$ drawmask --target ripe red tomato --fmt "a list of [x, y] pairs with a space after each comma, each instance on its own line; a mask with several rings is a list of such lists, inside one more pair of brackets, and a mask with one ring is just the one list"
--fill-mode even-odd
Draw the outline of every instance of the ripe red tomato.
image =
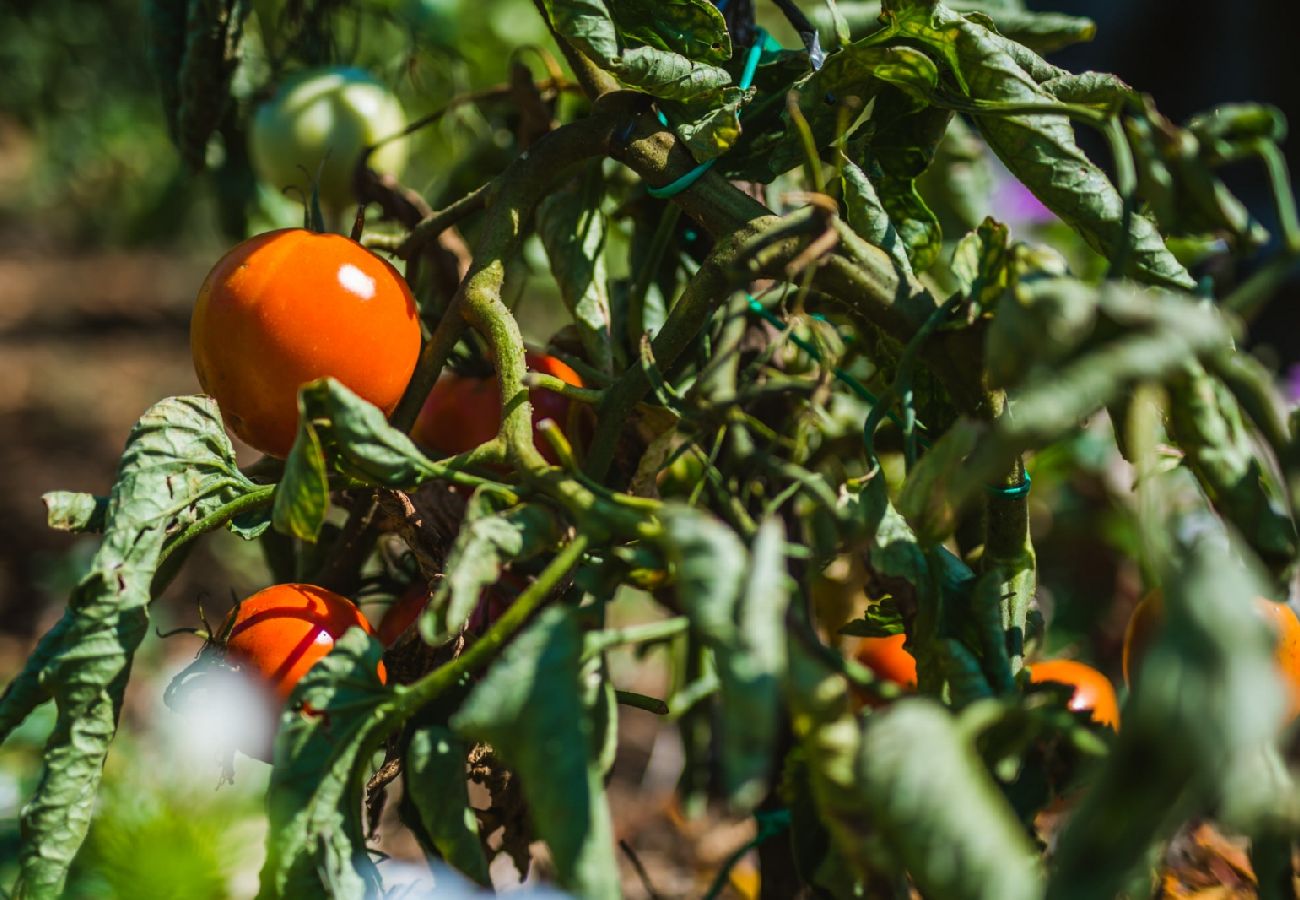
[[418, 581], [408, 587], [388, 608], [381, 619], [377, 632], [377, 637], [386, 648], [392, 646], [398, 639], [417, 619], [429, 602], [430, 594], [427, 584], [422, 581]]
[[[1300, 715], [1300, 621], [1290, 607], [1261, 597], [1255, 597], [1254, 608], [1273, 629], [1277, 637], [1274, 655], [1279, 672], [1288, 688], [1288, 719]], [[1157, 588], [1148, 593], [1133, 611], [1125, 632], [1123, 648], [1123, 672], [1126, 683], [1132, 685], [1147, 651], [1164, 623], [1163, 593]]]
[[404, 280], [391, 265], [345, 237], [287, 228], [253, 237], [232, 248], [212, 269], [199, 292], [191, 323], [191, 347], [196, 373], [203, 390], [215, 398], [227, 424], [246, 443], [272, 456], [285, 457], [293, 445], [297, 426], [297, 391], [302, 384], [329, 375], [388, 414], [393, 410], [409, 381], [420, 351], [420, 329], [413, 297]]
[[917, 685], [917, 667], [915, 658], [903, 647], [907, 637], [901, 634], [884, 637], [868, 637], [861, 640], [856, 649], [854, 656], [857, 661], [871, 670], [879, 677], [913, 690]]
[[[430, 393], [411, 432], [412, 439], [430, 451], [450, 455], [466, 452], [497, 436], [501, 422], [500, 386], [497, 377], [475, 378], [448, 372], [441, 376]], [[568, 428], [571, 404], [569, 399], [548, 390], [532, 389], [528, 395], [533, 408], [534, 441], [545, 458], [553, 464], [558, 463], [549, 443], [535, 427], [546, 418], [554, 420], [572, 441], [575, 435]], [[551, 375], [572, 386], [583, 387], [585, 383], [572, 368], [555, 357], [547, 354], [527, 352], [526, 361], [530, 371]]]
[[[304, 584], [281, 584], [269, 587], [248, 597], [231, 611], [223, 628], [225, 652], [230, 660], [251, 669], [282, 699], [286, 698], [304, 674], [330, 651], [336, 640], [352, 627], [359, 627], [368, 633], [374, 633], [370, 624], [354, 604], [340, 595], [320, 587]], [[381, 661], [377, 671], [381, 681], [386, 681], [386, 669]]]
[[1072, 660], [1050, 660], [1036, 663], [1028, 667], [1031, 683], [1055, 683], [1072, 686], [1074, 690], [1068, 704], [1072, 711], [1089, 711], [1096, 723], [1117, 729], [1119, 719], [1117, 698], [1111, 683], [1101, 672], [1083, 663]]

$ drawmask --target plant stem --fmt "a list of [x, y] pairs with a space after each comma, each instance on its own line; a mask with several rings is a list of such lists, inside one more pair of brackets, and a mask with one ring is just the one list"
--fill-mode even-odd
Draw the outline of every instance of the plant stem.
[[402, 693], [396, 708], [401, 719], [407, 717], [458, 683], [466, 676], [484, 667], [549, 598], [554, 590], [582, 556], [588, 544], [588, 538], [580, 533], [556, 555], [534, 582], [527, 587], [484, 635], [469, 645], [460, 656], [418, 680]]

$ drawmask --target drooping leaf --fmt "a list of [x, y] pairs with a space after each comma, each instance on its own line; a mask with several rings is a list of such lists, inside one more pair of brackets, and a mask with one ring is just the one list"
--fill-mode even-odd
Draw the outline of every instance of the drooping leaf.
[[977, 125], [1000, 160], [1051, 210], [1073, 227], [1097, 253], [1113, 258], [1125, 244], [1128, 248], [1127, 275], [1159, 285], [1187, 289], [1194, 283], [1166, 246], [1151, 221], [1138, 213], [1131, 216], [1125, 233], [1124, 201], [1104, 173], [1078, 148], [1069, 119], [1065, 115], [997, 113], [997, 104], [1053, 104], [1057, 99], [1034, 78], [1036, 68], [1055, 69], [1026, 49], [939, 3], [932, 9], [912, 9], [897, 16], [898, 33], [922, 43], [946, 61], [967, 97], [983, 104], [986, 111], [975, 117]]
[[488, 866], [480, 840], [477, 817], [469, 806], [466, 771], [467, 745], [448, 728], [438, 725], [428, 725], [413, 731], [403, 760], [404, 782], [403, 807], [411, 811], [418, 826], [413, 829], [418, 839], [429, 849], [435, 851], [452, 866], [480, 885], [491, 886]]
[[331, 652], [309, 669], [295, 688], [282, 715], [274, 752], [274, 765], [267, 794], [268, 820], [267, 856], [260, 875], [259, 900], [304, 896], [363, 896], [378, 889], [380, 875], [366, 851], [362, 817], [362, 801], [370, 758], [391, 728], [396, 726], [397, 695], [383, 686], [377, 674], [382, 649], [375, 638], [354, 627], [337, 640]]
[[612, 825], [599, 769], [592, 753], [592, 729], [583, 709], [579, 673], [582, 638], [573, 614], [563, 607], [549, 607], [505, 651], [471, 693], [451, 723], [454, 730], [469, 739], [487, 742], [520, 779], [534, 828], [549, 846], [560, 885], [582, 897], [611, 897], [620, 894]]
[[[978, 12], [986, 14], [1001, 34], [1039, 53], [1048, 53], [1076, 43], [1092, 40], [1097, 29], [1092, 19], [1054, 12], [1025, 10], [1020, 3], [989, 2], [985, 0], [952, 0], [947, 5], [959, 12]], [[841, 0], [836, 4], [855, 38], [861, 38], [880, 27], [881, 3], [868, 0]], [[830, 13], [820, 9], [809, 9], [809, 15], [822, 28], [830, 23]]]
[[675, 509], [664, 514], [665, 552], [675, 571], [680, 601], [692, 625], [712, 650], [720, 678], [723, 701], [723, 769], [728, 795], [737, 807], [750, 808], [764, 797], [779, 721], [779, 687], [785, 663], [784, 640], [784, 614], [787, 601], [780, 525], [772, 519], [761, 526], [752, 551], [748, 553], [738, 537], [718, 520], [696, 510]]
[[284, 475], [275, 493], [274, 518], [278, 530], [313, 542], [324, 524], [329, 502], [329, 472], [334, 471], [369, 485], [405, 489], [447, 474], [446, 468], [426, 457], [406, 435], [389, 425], [382, 411], [330, 377], [305, 384], [299, 394], [300, 417], [298, 435], [286, 463]]
[[420, 619], [422, 633], [430, 643], [439, 643], [462, 628], [479, 602], [484, 589], [498, 581], [504, 565], [512, 561], [526, 559], [554, 545], [560, 536], [560, 525], [554, 514], [541, 505], [529, 504], [503, 509], [491, 493], [480, 490], [473, 495], [468, 505], [464, 521], [447, 558], [444, 574]]
[[44, 753], [44, 770], [35, 795], [24, 810], [20, 876], [15, 892], [19, 896], [58, 896], [70, 864], [86, 834], [106, 754], [114, 736], [133, 656], [146, 633], [152, 579], [166, 539], [257, 487], [240, 473], [213, 400], [202, 397], [179, 397], [162, 400], [143, 415], [131, 432], [105, 512], [103, 542], [72, 596], [61, 620], [44, 636], [18, 676], [10, 682], [0, 700], [0, 740], [8, 736], [40, 703], [53, 698], [59, 712]]
[[907, 276], [912, 274], [911, 263], [898, 230], [891, 219], [866, 173], [852, 160], [844, 158], [841, 179], [845, 208], [844, 217], [852, 229], [866, 241], [886, 251], [901, 273]]
[[47, 508], [47, 519], [49, 527], [60, 531], [100, 533], [104, 530], [109, 502], [109, 498], [86, 493], [63, 491], [52, 491], [43, 495], [42, 499]]
[[587, 175], [548, 197], [538, 208], [538, 232], [546, 249], [552, 272], [566, 306], [576, 325], [589, 361], [603, 372], [612, 373], [614, 361], [612, 353], [611, 302], [608, 290], [608, 275], [604, 255], [606, 223], [599, 204], [605, 188], [600, 162], [590, 165]]

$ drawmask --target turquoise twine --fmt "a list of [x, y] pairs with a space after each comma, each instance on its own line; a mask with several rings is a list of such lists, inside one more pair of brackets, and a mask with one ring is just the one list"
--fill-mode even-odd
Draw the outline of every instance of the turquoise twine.
[[996, 486], [990, 485], [985, 487], [989, 493], [1009, 498], [1017, 498], [1026, 496], [1030, 491], [1032, 483], [1032, 479], [1027, 469], [1023, 474], [1023, 480], [1020, 484], [1011, 486]]
[[[773, 40], [764, 29], [758, 28], [755, 40], [749, 49], [743, 71], [737, 86], [742, 90], [748, 90], [751, 85], [762, 55], [768, 49], [780, 49], [780, 45]], [[661, 187], [647, 186], [647, 194], [657, 199], [668, 199], [688, 189], [714, 165], [716, 157], [698, 165], [680, 177]], [[661, 110], [657, 116], [662, 125], [670, 127], [666, 117]]]

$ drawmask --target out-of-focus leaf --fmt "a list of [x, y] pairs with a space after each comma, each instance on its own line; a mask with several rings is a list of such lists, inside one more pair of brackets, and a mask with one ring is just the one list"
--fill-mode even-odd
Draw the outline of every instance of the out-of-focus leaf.
[[1185, 452], [1184, 458], [1217, 511], [1236, 527], [1246, 542], [1277, 575], [1287, 572], [1295, 565], [1297, 528], [1287, 513], [1279, 490], [1266, 470], [1243, 421], [1236, 401], [1221, 382], [1209, 376], [1200, 365], [1192, 362], [1172, 385], [1169, 424], [1172, 437]]
[[1079, 347], [1094, 329], [1098, 299], [1096, 289], [1077, 280], [1059, 277], [1064, 274], [1064, 263], [1057, 260], [1050, 263], [1062, 267], [1049, 272], [1036, 268], [1033, 251], [1023, 245], [1013, 247], [1012, 290], [999, 301], [986, 335], [986, 362], [991, 386], [1002, 388], [1018, 385], [1035, 366], [1054, 366]]
[[840, 635], [863, 637], [884, 637], [904, 633], [905, 629], [901, 614], [894, 603], [887, 600], [872, 604], [862, 617], [849, 622], [839, 629]]
[[970, 423], [959, 421], [924, 454], [908, 476], [898, 497], [898, 509], [923, 544], [937, 544], [951, 535], [957, 524], [957, 511], [949, 505], [952, 483], [964, 481], [967, 476], [964, 461], [975, 445], [980, 433]]
[[1037, 860], [1027, 837], [952, 716], [932, 700], [906, 699], [870, 716], [863, 731], [853, 713], [845, 679], [820, 667], [795, 640], [791, 642], [787, 698], [792, 707], [796, 736], [807, 759], [813, 796], [837, 848], [862, 874], [883, 865], [903, 866], [923, 895], [968, 900], [1037, 900], [1042, 894]]
[[708, 0], [612, 0], [610, 8], [621, 35], [649, 46], [676, 53], [691, 59], [714, 63], [725, 63], [731, 56], [731, 42], [722, 13]]
[[203, 397], [177, 397], [161, 401], [144, 414], [132, 430], [106, 507], [104, 538], [90, 566], [73, 593], [62, 619], [48, 632], [0, 698], [0, 740], [7, 737], [40, 703], [53, 698], [59, 712], [44, 752], [44, 770], [35, 795], [23, 811], [18, 896], [59, 896], [72, 860], [87, 832], [108, 746], [114, 736], [134, 653], [147, 631], [151, 583], [166, 539], [257, 487], [240, 473], [213, 400]]
[[[996, 3], [985, 0], [952, 0], [947, 5], [959, 12], [980, 12], [988, 16], [1001, 34], [1039, 53], [1047, 53], [1077, 43], [1094, 39], [1096, 28], [1092, 19], [1053, 12], [1025, 10], [1019, 3]], [[837, 5], [854, 36], [860, 38], [880, 27], [881, 3], [858, 0], [840, 0]], [[830, 24], [830, 15], [826, 10], [812, 9], [808, 12], [815, 23], [824, 28]]]
[[675, 572], [680, 602], [691, 623], [713, 652], [721, 683], [723, 726], [723, 772], [728, 795], [738, 808], [751, 808], [765, 796], [779, 724], [779, 690], [785, 664], [784, 617], [787, 602], [782, 531], [775, 519], [763, 523], [750, 553], [737, 536], [720, 521], [695, 509], [671, 508], [663, 515], [665, 552]]
[[329, 654], [310, 668], [295, 688], [282, 715], [274, 752], [274, 765], [268, 790], [268, 829], [267, 856], [260, 875], [259, 900], [287, 897], [330, 896], [363, 896], [379, 890], [379, 873], [366, 851], [362, 817], [362, 800], [371, 757], [395, 722], [396, 694], [384, 687], [377, 676], [382, 650], [376, 639], [353, 627], [337, 641]]
[[480, 840], [477, 817], [469, 806], [466, 772], [467, 745], [449, 729], [440, 725], [428, 725], [413, 730], [403, 760], [404, 777], [403, 808], [404, 821], [417, 823], [413, 831], [426, 850], [434, 851], [450, 865], [485, 888], [491, 884], [487, 863]]
[[579, 673], [582, 642], [580, 631], [571, 611], [551, 606], [509, 647], [476, 686], [452, 721], [453, 730], [470, 739], [486, 742], [519, 775], [534, 827], [550, 848], [560, 885], [582, 897], [612, 897], [620, 895], [612, 826], [601, 776], [592, 754], [592, 728], [583, 711]]
[[600, 164], [596, 162], [589, 168], [587, 177], [579, 179], [548, 197], [540, 206], [538, 212], [538, 232], [546, 249], [552, 272], [564, 301], [576, 325], [589, 361], [603, 372], [612, 373], [613, 368], [610, 297], [607, 288], [608, 275], [604, 255], [606, 224], [599, 204], [605, 185]]
[[65, 491], [51, 491], [41, 496], [47, 508], [47, 520], [50, 528], [61, 531], [99, 533], [104, 530], [109, 502], [109, 498], [90, 494]]
[[991, 206], [993, 183], [990, 152], [981, 138], [958, 116], [948, 121], [946, 133], [935, 149], [933, 162], [917, 180], [918, 189], [936, 215], [943, 233], [956, 234], [975, 229], [983, 220]]
[[420, 619], [421, 634], [432, 644], [440, 643], [463, 627], [478, 603], [483, 589], [499, 581], [503, 566], [511, 561], [526, 559], [554, 545], [560, 536], [559, 522], [551, 511], [539, 505], [522, 505], [502, 510], [492, 494], [481, 490], [475, 493], [468, 504], [464, 521], [447, 558], [444, 575]]
[[[1162, 562], [1166, 622], [1138, 671], [1116, 744], [1094, 784], [1059, 837], [1048, 894], [1049, 900], [1071, 900], [1114, 895], [1130, 873], [1146, 863], [1148, 846], [1169, 834], [1190, 811], [1230, 805], [1238, 827], [1253, 828], [1279, 813], [1295, 814], [1294, 791], [1277, 790], [1277, 776], [1257, 764], [1271, 756], [1276, 764], [1275, 743], [1284, 721], [1284, 690], [1272, 654], [1269, 630], [1251, 608], [1264, 583], [1243, 565], [1240, 548], [1233, 548], [1218, 523], [1202, 511], [1172, 518], [1170, 503], [1183, 504], [1185, 495], [1148, 484], [1163, 495], [1154, 511], [1157, 526], [1176, 543], [1171, 558]], [[1176, 472], [1150, 478], [1170, 484], [1184, 473]]]
[[[1154, 225], [1140, 213], [1130, 217], [1128, 234], [1124, 232], [1123, 200], [1104, 173], [1088, 159], [1074, 140], [1072, 127], [1066, 115], [1036, 114], [1003, 114], [990, 111], [976, 117], [976, 124], [998, 157], [1045, 205], [1074, 228], [1097, 253], [1113, 258], [1124, 241], [1129, 247], [1126, 274], [1165, 287], [1190, 288], [1194, 282], [1166, 247]], [[939, 3], [932, 10], [919, 8], [900, 13], [897, 19], [899, 34], [921, 42], [946, 60], [967, 98], [986, 104], [1052, 104], [1056, 99], [1033, 78], [1033, 69], [1053, 69], [1044, 61], [968, 17], [964, 17]]]

